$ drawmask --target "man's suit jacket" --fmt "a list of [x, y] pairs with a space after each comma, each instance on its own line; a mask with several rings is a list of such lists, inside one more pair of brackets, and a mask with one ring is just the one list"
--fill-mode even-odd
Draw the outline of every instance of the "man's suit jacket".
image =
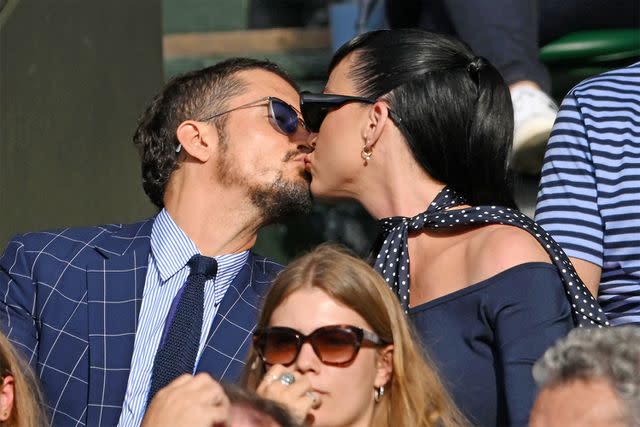
[[[25, 354], [40, 378], [54, 425], [116, 426], [120, 415], [128, 380], [136, 330], [149, 258], [153, 218], [133, 225], [113, 225], [48, 232], [29, 233], [15, 237], [0, 260], [0, 325], [13, 344]], [[222, 381], [236, 381], [242, 370], [261, 303], [273, 278], [282, 267], [251, 252], [246, 262], [224, 296], [213, 322], [206, 346], [199, 362], [198, 371], [206, 371]]]

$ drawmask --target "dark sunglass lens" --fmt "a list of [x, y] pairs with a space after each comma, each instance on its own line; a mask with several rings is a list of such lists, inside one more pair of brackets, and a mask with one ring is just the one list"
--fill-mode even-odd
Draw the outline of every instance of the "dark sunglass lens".
[[356, 334], [346, 329], [338, 328], [327, 329], [319, 330], [314, 336], [312, 341], [315, 349], [320, 353], [320, 358], [324, 363], [333, 364], [340, 364], [347, 363], [355, 358], [358, 338]]
[[266, 363], [271, 364], [289, 364], [294, 361], [297, 355], [297, 338], [294, 332], [283, 330], [272, 330], [262, 334], [260, 341], [261, 353]]
[[305, 123], [310, 131], [317, 133], [318, 132], [323, 121], [328, 113], [328, 108], [319, 103], [309, 102], [302, 105], [302, 112]]
[[272, 111], [276, 125], [284, 134], [290, 135], [296, 132], [299, 122], [297, 113], [287, 104], [278, 100], [272, 100]]

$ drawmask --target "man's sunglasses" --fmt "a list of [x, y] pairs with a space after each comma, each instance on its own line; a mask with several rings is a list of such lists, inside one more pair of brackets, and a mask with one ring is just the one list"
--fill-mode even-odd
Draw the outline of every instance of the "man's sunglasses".
[[[327, 94], [319, 94], [307, 92], [300, 93], [300, 102], [302, 114], [308, 131], [318, 133], [321, 125], [328, 113], [334, 109], [339, 108], [348, 103], [354, 102], [370, 104], [373, 104], [379, 100], [372, 98]], [[396, 124], [400, 124], [402, 119], [389, 108], [389, 115]]]
[[258, 100], [245, 104], [239, 106], [223, 112], [215, 114], [201, 121], [206, 121], [240, 109], [248, 108], [257, 106], [268, 105], [269, 119], [273, 126], [280, 132], [286, 135], [291, 135], [295, 133], [300, 125], [306, 128], [304, 121], [299, 118], [299, 113], [294, 107], [280, 99], [275, 97], [265, 97]]
[[278, 364], [289, 365], [295, 361], [304, 343], [309, 342], [318, 358], [326, 365], [339, 366], [345, 366], [351, 363], [357, 355], [361, 346], [366, 344], [377, 346], [385, 345], [387, 343], [374, 333], [349, 325], [331, 325], [314, 330], [311, 334], [305, 335], [291, 328], [285, 327], [270, 327], [255, 331], [253, 337], [254, 347], [265, 364]]

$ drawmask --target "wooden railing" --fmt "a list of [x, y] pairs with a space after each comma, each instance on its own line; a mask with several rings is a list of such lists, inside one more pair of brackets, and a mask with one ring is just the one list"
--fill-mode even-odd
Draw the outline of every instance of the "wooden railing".
[[331, 42], [328, 29], [322, 28], [275, 28], [269, 29], [216, 32], [173, 34], [163, 36], [163, 52], [165, 60], [169, 60], [181, 58], [204, 58], [213, 56], [230, 55], [241, 53], [253, 53], [257, 54], [299, 52], [308, 49], [331, 49]]

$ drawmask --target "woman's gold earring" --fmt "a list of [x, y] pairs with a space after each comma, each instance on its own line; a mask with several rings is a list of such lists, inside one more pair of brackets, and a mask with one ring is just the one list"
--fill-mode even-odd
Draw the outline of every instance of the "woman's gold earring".
[[368, 139], [365, 139], [365, 143], [363, 148], [361, 152], [361, 156], [364, 161], [365, 161], [365, 166], [371, 157], [372, 155], [372, 151], [371, 147], [368, 147]]

